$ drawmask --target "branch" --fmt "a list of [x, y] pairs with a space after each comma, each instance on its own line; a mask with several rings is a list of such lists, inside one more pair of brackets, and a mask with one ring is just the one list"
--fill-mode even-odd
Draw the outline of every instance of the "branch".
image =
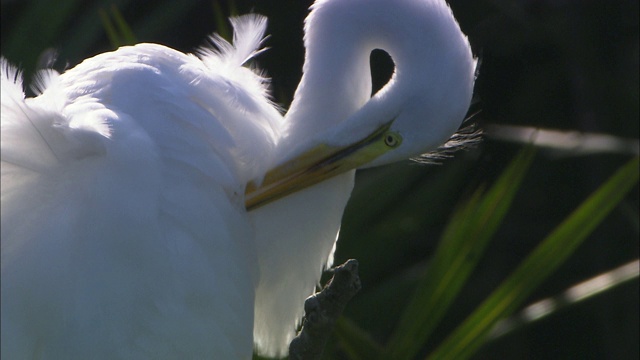
[[358, 260], [351, 259], [343, 264], [332, 269], [333, 275], [323, 290], [309, 297], [305, 302], [305, 316], [303, 320], [303, 326], [298, 336], [291, 341], [289, 348], [289, 360], [315, 360], [320, 359], [327, 341], [336, 321], [342, 313], [347, 303], [360, 290], [361, 285], [358, 273]]

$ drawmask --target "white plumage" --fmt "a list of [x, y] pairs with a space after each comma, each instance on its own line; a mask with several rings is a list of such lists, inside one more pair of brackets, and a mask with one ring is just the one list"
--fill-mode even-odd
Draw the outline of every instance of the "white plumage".
[[[61, 74], [44, 69], [35, 84], [38, 97], [25, 99], [21, 74], [2, 59], [2, 357], [10, 359], [105, 359], [250, 358], [254, 341], [260, 353], [283, 355], [302, 313], [303, 299], [311, 294], [324, 266], [331, 263], [342, 214], [353, 185], [354, 168], [368, 162], [377, 165], [421, 154], [445, 142], [462, 121], [471, 97], [475, 64], [469, 45], [443, 0], [319, 0], [306, 21], [304, 76], [285, 118], [268, 98], [266, 83], [260, 72], [242, 66], [260, 51], [267, 20], [257, 14], [234, 18], [234, 44], [213, 36], [214, 48], [202, 48], [195, 57], [155, 44], [141, 44], [98, 55]], [[377, 47], [388, 51], [396, 63], [396, 74], [383, 90], [370, 99], [369, 53]], [[262, 189], [273, 196], [252, 211], [245, 210]], [[296, 185], [301, 178], [328, 179], [303, 190]], [[280, 183], [285, 190], [268, 187]], [[299, 168], [313, 171], [292, 172]]]

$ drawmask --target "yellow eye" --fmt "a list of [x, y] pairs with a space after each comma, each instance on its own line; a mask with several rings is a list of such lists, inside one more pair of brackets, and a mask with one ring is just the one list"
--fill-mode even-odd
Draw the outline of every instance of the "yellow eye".
[[395, 147], [399, 146], [402, 140], [399, 134], [393, 132], [389, 132], [385, 135], [384, 139], [385, 145], [386, 145], [391, 148], [395, 148]]

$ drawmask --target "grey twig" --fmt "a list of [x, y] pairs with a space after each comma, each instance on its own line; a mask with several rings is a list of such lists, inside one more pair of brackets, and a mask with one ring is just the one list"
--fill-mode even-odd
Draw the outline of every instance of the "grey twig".
[[342, 313], [347, 303], [360, 290], [361, 285], [358, 273], [358, 260], [350, 259], [343, 264], [332, 269], [333, 275], [323, 290], [309, 297], [305, 302], [305, 315], [302, 328], [297, 337], [292, 340], [289, 346], [289, 360], [313, 360], [320, 359], [327, 340], [338, 318]]

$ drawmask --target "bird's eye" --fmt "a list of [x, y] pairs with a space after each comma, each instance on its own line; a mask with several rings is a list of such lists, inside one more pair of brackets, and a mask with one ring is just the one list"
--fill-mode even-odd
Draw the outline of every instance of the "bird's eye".
[[401, 141], [401, 139], [399, 135], [395, 133], [390, 132], [385, 135], [384, 141], [385, 143], [388, 147], [394, 148], [400, 145]]

